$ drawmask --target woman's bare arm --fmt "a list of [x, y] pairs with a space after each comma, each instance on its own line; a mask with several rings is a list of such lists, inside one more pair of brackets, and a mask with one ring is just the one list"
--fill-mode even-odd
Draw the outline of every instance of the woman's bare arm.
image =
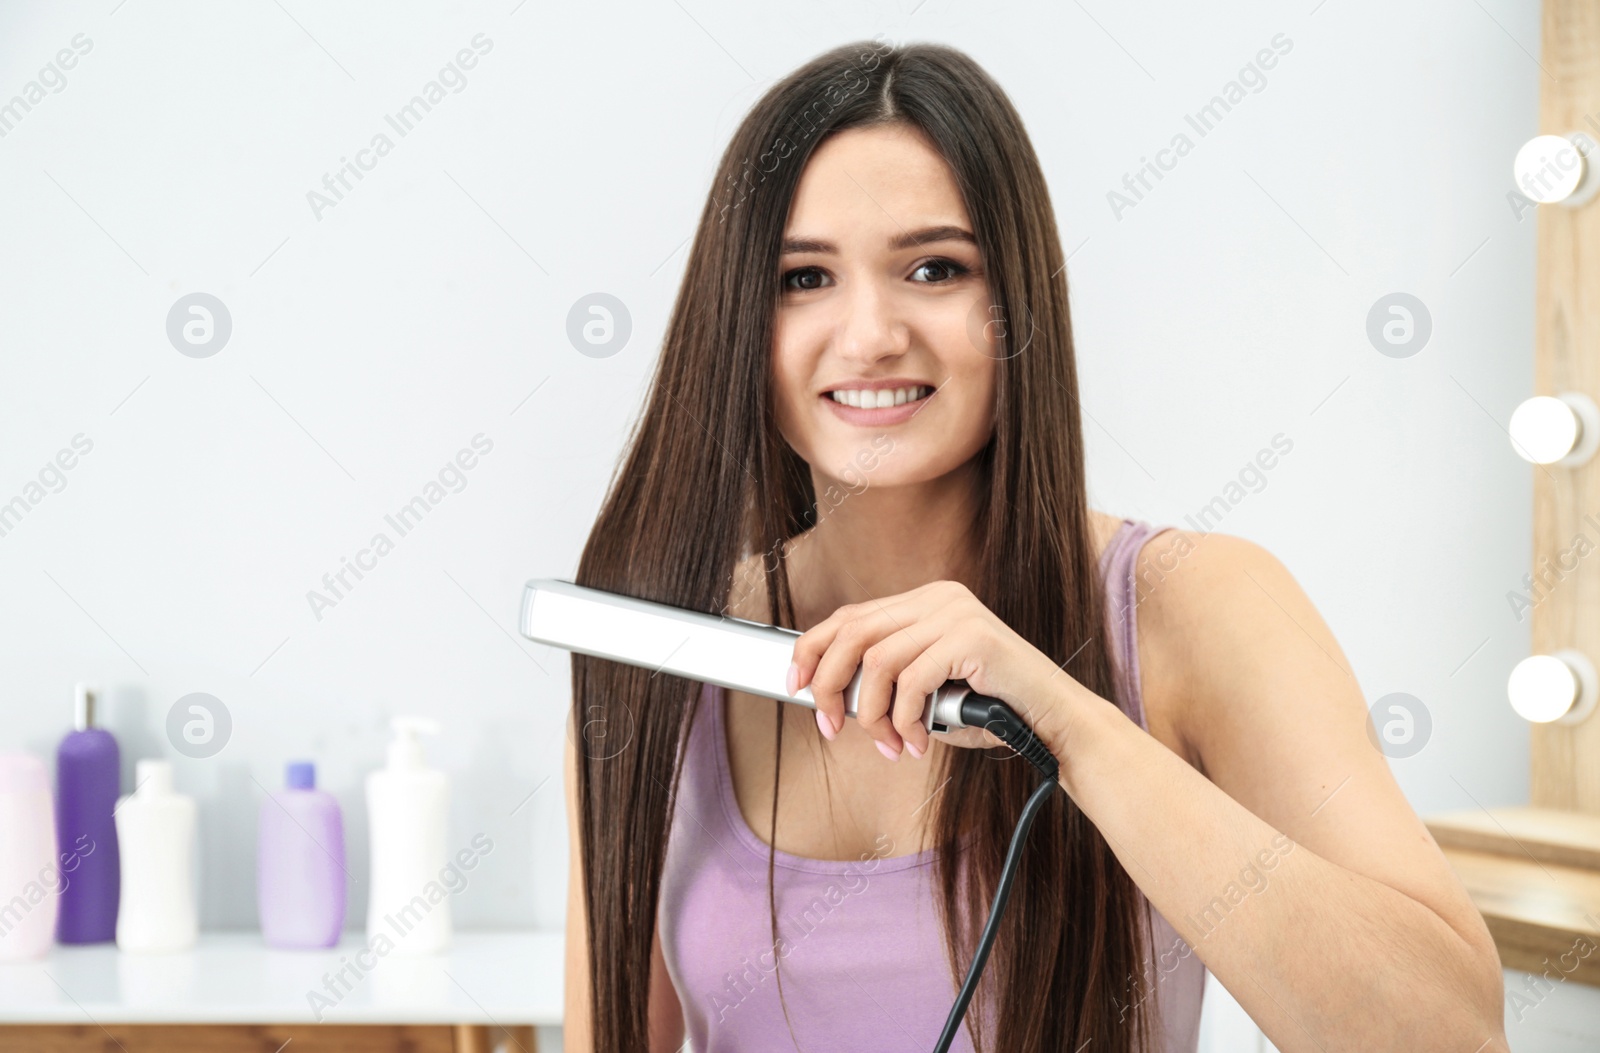
[[[1194, 952], [1283, 1053], [1324, 1053], [1336, 1049], [1391, 1050], [1450, 1049], [1471, 1053], [1507, 1053], [1502, 970], [1495, 943], [1467, 891], [1401, 790], [1378, 743], [1362, 690], [1332, 631], [1288, 569], [1261, 546], [1230, 534], [1172, 531], [1148, 542], [1138, 578], [1160, 582], [1139, 604], [1138, 633], [1141, 679], [1148, 698], [1170, 700], [1180, 741], [1196, 750], [1199, 769], [1140, 728], [1110, 702], [1067, 680], [1072, 713], [1051, 746], [1062, 762], [1063, 784], [1158, 911], [1170, 921], [1184, 943], [1158, 949], [1163, 965]], [[1160, 975], [1138, 994], [1149, 995]]]

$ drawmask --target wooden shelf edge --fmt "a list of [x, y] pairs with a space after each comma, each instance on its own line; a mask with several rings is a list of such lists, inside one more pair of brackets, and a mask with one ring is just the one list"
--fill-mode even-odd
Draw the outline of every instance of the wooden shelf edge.
[[1600, 816], [1559, 809], [1524, 807], [1505, 807], [1439, 814], [1425, 818], [1427, 828], [1441, 847], [1504, 855], [1513, 858], [1563, 866], [1600, 871]]

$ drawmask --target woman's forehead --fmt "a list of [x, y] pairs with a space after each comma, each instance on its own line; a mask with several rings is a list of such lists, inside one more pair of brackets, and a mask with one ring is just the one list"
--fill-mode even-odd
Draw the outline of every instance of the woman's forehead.
[[905, 231], [943, 225], [971, 229], [959, 189], [949, 166], [921, 133], [903, 126], [883, 126], [843, 131], [822, 144], [803, 170], [790, 210], [786, 238], [826, 241], [838, 246], [855, 239], [884, 248], [886, 238]]

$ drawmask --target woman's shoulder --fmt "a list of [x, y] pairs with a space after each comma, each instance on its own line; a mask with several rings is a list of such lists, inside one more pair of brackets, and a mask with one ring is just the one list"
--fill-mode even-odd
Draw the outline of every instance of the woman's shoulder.
[[[1281, 566], [1268, 550], [1250, 540], [1218, 531], [1200, 532], [1154, 523], [1152, 531], [1145, 536], [1134, 559], [1134, 574], [1141, 608], [1148, 601], [1163, 601], [1163, 614], [1191, 617], [1215, 598], [1214, 589], [1225, 583], [1236, 583], [1254, 569]], [[1103, 556], [1127, 519], [1090, 509], [1095, 551]]]
[[1216, 531], [1204, 532], [1160, 526], [1144, 541], [1134, 561], [1142, 630], [1155, 639], [1178, 645], [1204, 627], [1229, 622], [1230, 611], [1218, 605], [1231, 594], [1257, 588], [1263, 573], [1277, 575], [1287, 573], [1280, 562], [1266, 548], [1245, 538]]
[[1192, 764], [1199, 767], [1199, 727], [1214, 716], [1205, 708], [1226, 693], [1214, 689], [1239, 662], [1252, 633], [1251, 623], [1265, 615], [1284, 616], [1284, 605], [1293, 603], [1283, 585], [1294, 580], [1268, 549], [1248, 539], [1216, 531], [1204, 532], [1175, 528], [1162, 529], [1146, 539], [1135, 559], [1138, 647], [1143, 700], [1153, 735], [1162, 724], [1162, 737]]

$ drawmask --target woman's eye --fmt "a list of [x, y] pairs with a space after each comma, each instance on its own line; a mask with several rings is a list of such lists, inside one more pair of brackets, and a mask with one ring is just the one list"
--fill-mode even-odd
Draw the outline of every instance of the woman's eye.
[[[917, 284], [944, 284], [958, 279], [970, 273], [970, 269], [955, 261], [944, 258], [933, 258], [919, 264], [912, 273], [918, 274], [931, 268], [934, 272], [928, 279], [918, 280]], [[813, 266], [794, 269], [785, 273], [782, 278], [782, 288], [786, 291], [813, 291], [824, 287], [827, 276], [821, 269]]]
[[927, 268], [933, 268], [937, 271], [947, 272], [943, 277], [937, 277], [921, 283], [930, 284], [939, 284], [956, 279], [968, 273], [968, 269], [955, 261], [942, 258], [938, 258], [925, 261], [919, 265], [913, 273], [918, 273]]
[[[783, 288], [787, 291], [809, 291], [823, 287], [820, 283], [823, 273], [816, 267], [804, 267], [787, 272], [783, 277]], [[817, 283], [812, 283], [809, 279], [817, 279]], [[801, 283], [796, 284], [797, 280]]]

